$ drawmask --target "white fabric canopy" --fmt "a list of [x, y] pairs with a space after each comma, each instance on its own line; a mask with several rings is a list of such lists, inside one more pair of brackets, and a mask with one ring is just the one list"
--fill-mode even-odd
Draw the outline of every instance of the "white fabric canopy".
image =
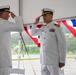
[[41, 16], [41, 9], [46, 8], [50, 8], [55, 10], [54, 17], [54, 19], [58, 19], [71, 17], [76, 16], [76, 8], [75, 10], [76, 4], [76, 0], [22, 0], [22, 15], [25, 25], [26, 23], [30, 23], [34, 22], [35, 18], [39, 16], [40, 14]]
[[21, 16], [22, 16], [24, 24], [31, 23], [33, 23], [36, 17], [40, 16], [42, 12], [41, 13], [41, 9], [46, 8], [50, 8], [55, 10], [54, 17], [54, 19], [58, 19], [72, 17], [76, 17], [76, 9], [75, 11], [76, 4], [76, 0], [0, 0], [0, 5], [5, 5], [9, 4], [11, 8], [12, 11], [16, 13], [15, 14], [19, 15], [19, 12]]

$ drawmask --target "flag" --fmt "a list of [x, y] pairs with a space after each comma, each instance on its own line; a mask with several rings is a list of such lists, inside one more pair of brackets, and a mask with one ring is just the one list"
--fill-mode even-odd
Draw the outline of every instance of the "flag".
[[[60, 25], [61, 22], [67, 27], [67, 29], [69, 29], [69, 31], [76, 37], [76, 20], [74, 19], [73, 20], [62, 20], [62, 21], [58, 21], [56, 23]], [[29, 30], [31, 28], [31, 26], [30, 27], [29, 26], [24, 26], [24, 28], [26, 32], [29, 36], [35, 43], [39, 47], [40, 47], [40, 41], [39, 41], [40, 36], [36, 36], [36, 37], [34, 37], [30, 35]], [[37, 25], [37, 28], [41, 28], [43, 24], [39, 24]], [[29, 27], [29, 28], [28, 28]]]
[[[34, 36], [34, 37], [30, 35], [29, 30], [30, 28], [31, 30], [31, 26], [24, 26], [24, 29], [29, 36], [35, 43], [39, 48], [40, 46], [40, 39], [39, 41], [40, 37], [38, 34], [38, 36]], [[43, 24], [39, 24], [38, 26], [37, 24], [37, 28], [41, 28]]]
[[69, 30], [76, 38], [76, 20], [74, 19], [70, 20], [62, 20], [62, 22]]

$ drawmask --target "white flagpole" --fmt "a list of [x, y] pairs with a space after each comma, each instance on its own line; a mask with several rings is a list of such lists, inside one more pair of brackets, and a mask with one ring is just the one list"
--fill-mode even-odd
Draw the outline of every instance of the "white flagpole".
[[[20, 53], [21, 45], [20, 47], [21, 43], [21, 37], [19, 35], [19, 45], [18, 56], [18, 70], [20, 67]], [[21, 12], [22, 6], [21, 8], [22, 4], [21, 6], [22, 2], [22, 0], [19, 0], [19, 15], [20, 17], [22, 13]], [[20, 32], [19, 33], [20, 35]], [[21, 31], [21, 33], [22, 33], [22, 32]]]

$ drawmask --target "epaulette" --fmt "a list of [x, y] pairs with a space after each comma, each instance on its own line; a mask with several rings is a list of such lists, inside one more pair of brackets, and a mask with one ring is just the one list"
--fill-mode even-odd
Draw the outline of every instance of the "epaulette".
[[60, 24], [55, 24], [57, 23], [53, 24], [58, 27], [60, 27]]

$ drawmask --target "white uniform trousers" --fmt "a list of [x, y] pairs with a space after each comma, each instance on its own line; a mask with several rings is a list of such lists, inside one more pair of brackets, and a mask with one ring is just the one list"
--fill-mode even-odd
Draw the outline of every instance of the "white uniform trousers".
[[53, 66], [45, 65], [41, 65], [41, 75], [61, 75], [59, 74], [60, 68], [57, 66]]
[[10, 75], [10, 67], [0, 67], [0, 75]]

